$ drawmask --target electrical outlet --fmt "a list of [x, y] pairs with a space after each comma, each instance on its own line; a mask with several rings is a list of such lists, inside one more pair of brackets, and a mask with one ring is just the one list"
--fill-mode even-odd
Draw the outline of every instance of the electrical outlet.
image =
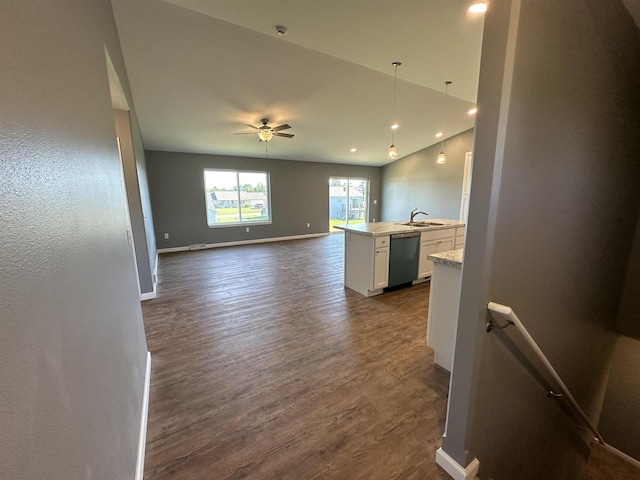
[[310, 225], [312, 224], [308, 223], [306, 224], [307, 228], [310, 228]]
[[249, 232], [250, 231], [250, 227], [246, 227], [246, 232]]
[[169, 239], [169, 235], [168, 233], [164, 233], [164, 239]]
[[377, 219], [373, 218], [373, 222], [376, 222], [376, 220]]
[[377, 204], [377, 199], [374, 199], [373, 202], [374, 205]]

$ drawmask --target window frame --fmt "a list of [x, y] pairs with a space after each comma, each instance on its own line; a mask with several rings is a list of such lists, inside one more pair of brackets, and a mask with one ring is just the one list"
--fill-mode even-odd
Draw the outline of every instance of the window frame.
[[[347, 192], [349, 191], [349, 183], [351, 180], [362, 181], [364, 182], [365, 190], [364, 201], [366, 205], [364, 215], [364, 223], [369, 223], [371, 216], [371, 212], [370, 210], [371, 206], [370, 202], [371, 192], [371, 179], [368, 177], [359, 177], [337, 176], [333, 175], [329, 177], [328, 184], [331, 188], [331, 180], [346, 180]], [[329, 229], [330, 233], [335, 233], [339, 231], [339, 229], [332, 229], [331, 222], [332, 219], [331, 214], [331, 195], [329, 190]], [[348, 212], [352, 207], [347, 204], [351, 202], [352, 197], [348, 195], [345, 198], [349, 201], [344, 204], [346, 207], [346, 215], [348, 218]], [[348, 219], [346, 219], [345, 226], [349, 225]], [[340, 200], [337, 201], [341, 204]]]
[[[217, 168], [203, 168], [203, 179], [205, 203], [205, 219], [209, 228], [219, 228], [258, 225], [263, 225], [272, 224], [271, 197], [270, 172], [257, 170], [244, 170]], [[208, 206], [209, 198], [209, 194], [207, 191], [206, 172], [232, 172], [236, 174], [236, 184], [238, 188], [238, 210], [240, 221], [234, 222], [222, 222], [214, 224], [209, 224]], [[251, 174], [264, 174], [266, 177], [266, 199], [268, 219], [264, 220], [242, 221], [242, 204], [240, 196], [240, 185], [239, 176], [246, 173]]]

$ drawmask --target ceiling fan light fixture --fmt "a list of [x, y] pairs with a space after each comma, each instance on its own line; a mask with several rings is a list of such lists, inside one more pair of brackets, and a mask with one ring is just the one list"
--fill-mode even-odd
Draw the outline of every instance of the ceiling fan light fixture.
[[259, 131], [257, 135], [261, 141], [267, 142], [271, 140], [273, 136], [273, 132], [269, 129], [265, 129], [260, 131]]

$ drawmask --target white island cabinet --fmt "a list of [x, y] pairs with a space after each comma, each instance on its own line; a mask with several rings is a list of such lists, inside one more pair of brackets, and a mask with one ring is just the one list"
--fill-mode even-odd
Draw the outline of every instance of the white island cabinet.
[[369, 297], [383, 293], [383, 289], [388, 286], [390, 254], [393, 248], [391, 236], [395, 234], [405, 234], [415, 232], [421, 232], [421, 248], [417, 259], [418, 265], [418, 275], [414, 282], [424, 281], [424, 277], [431, 276], [432, 262], [427, 258], [428, 254], [454, 249], [457, 243], [462, 243], [464, 236], [464, 223], [457, 220], [441, 219], [434, 219], [410, 225], [405, 222], [381, 222], [339, 226], [337, 228], [345, 231], [344, 276], [344, 285], [349, 288], [365, 296]]
[[385, 236], [383, 237], [376, 237], [374, 243], [374, 260], [373, 285], [373, 291], [388, 286], [389, 274], [389, 252], [390, 254], [389, 242], [390, 236]]
[[376, 237], [350, 233], [348, 230], [345, 234], [345, 286], [367, 297], [380, 294], [388, 284], [389, 272], [389, 257], [390, 235]]

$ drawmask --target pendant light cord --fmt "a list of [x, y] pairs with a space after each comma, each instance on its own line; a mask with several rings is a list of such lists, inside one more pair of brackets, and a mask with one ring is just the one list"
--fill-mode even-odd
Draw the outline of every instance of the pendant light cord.
[[444, 81], [445, 85], [445, 95], [443, 103], [442, 122], [442, 133], [441, 148], [441, 152], [443, 151], [443, 147], [445, 136], [445, 115], [447, 103], [448, 93], [448, 86], [453, 82], [449, 81]]
[[[396, 100], [397, 78], [397, 68], [402, 64], [399, 62], [393, 62], [394, 68], [394, 86], [393, 99], [392, 118], [392, 122], [395, 122]], [[394, 145], [394, 130], [393, 128], [391, 129], [392, 135], [391, 144]]]
[[401, 62], [396, 61], [391, 63], [394, 67], [394, 76], [393, 99], [392, 117], [391, 134], [391, 145], [389, 148], [387, 155], [387, 159], [392, 161], [397, 159], [398, 155], [397, 150], [394, 144], [394, 131], [397, 126], [395, 122], [396, 103], [397, 81], [397, 67], [401, 65]]

